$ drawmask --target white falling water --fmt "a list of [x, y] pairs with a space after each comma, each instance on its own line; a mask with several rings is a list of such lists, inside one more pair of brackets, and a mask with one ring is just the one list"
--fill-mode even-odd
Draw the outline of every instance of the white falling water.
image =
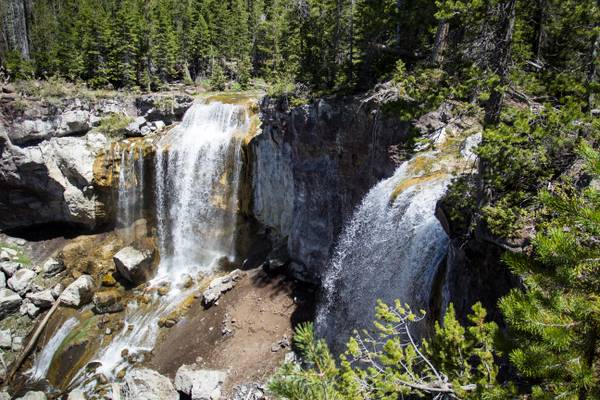
[[145, 174], [144, 164], [143, 143], [132, 143], [125, 141], [116, 149], [121, 152], [119, 168], [118, 195], [117, 220], [117, 227], [123, 229], [126, 237], [131, 236], [130, 228], [136, 220], [143, 217], [144, 205], [144, 172]]
[[64, 322], [62, 325], [54, 334], [34, 360], [32, 368], [26, 372], [30, 380], [34, 381], [38, 381], [45, 378], [47, 374], [54, 355], [56, 351], [71, 331], [78, 323], [77, 319], [73, 317]]
[[195, 104], [186, 114], [182, 123], [158, 143], [156, 166], [157, 208], [158, 230], [161, 263], [158, 278], [167, 277], [172, 280], [184, 273], [190, 274], [209, 270], [216, 259], [233, 255], [235, 212], [238, 203], [237, 192], [241, 167], [239, 133], [244, 132], [248, 129], [249, 122], [244, 107], [219, 103]]
[[[409, 305], [416, 311], [428, 308], [436, 271], [447, 250], [448, 238], [435, 215], [436, 203], [444, 193], [454, 171], [467, 165], [459, 160], [455, 145], [451, 155], [449, 150], [421, 152], [398, 168], [393, 176], [382, 181], [372, 188], [355, 211], [351, 219], [342, 232], [325, 274], [322, 298], [318, 308], [316, 323], [317, 333], [326, 338], [336, 351], [341, 351], [353, 329], [371, 328], [375, 317], [375, 307], [377, 298], [391, 304], [396, 298]], [[474, 141], [470, 140], [467, 146], [472, 147]]]

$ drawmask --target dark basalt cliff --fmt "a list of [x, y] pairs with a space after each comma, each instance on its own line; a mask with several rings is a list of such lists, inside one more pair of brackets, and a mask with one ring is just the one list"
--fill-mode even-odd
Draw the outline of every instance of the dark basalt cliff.
[[398, 119], [386, 116], [376, 105], [364, 102], [355, 97], [324, 99], [291, 109], [286, 102], [265, 98], [261, 104], [262, 130], [249, 142], [248, 149], [252, 181], [252, 213], [277, 249], [272, 256], [276, 263], [289, 262], [289, 271], [299, 279], [315, 283], [320, 282], [321, 274], [344, 223], [369, 189], [380, 180], [391, 175], [396, 167], [390, 156], [391, 146], [404, 144], [409, 138], [409, 124]]

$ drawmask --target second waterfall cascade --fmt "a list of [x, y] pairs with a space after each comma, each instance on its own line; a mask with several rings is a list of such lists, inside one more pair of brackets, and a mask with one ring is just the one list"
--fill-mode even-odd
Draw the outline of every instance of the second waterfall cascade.
[[[117, 226], [126, 238], [131, 238], [131, 225], [144, 214], [141, 209], [149, 206], [144, 184], [154, 183], [154, 203], [159, 262], [156, 275], [143, 290], [144, 302], [136, 295], [128, 302], [121, 331], [101, 339], [100, 345], [87, 361], [96, 365], [93, 377], [88, 375], [84, 367], [71, 381], [71, 385], [92, 389], [95, 376], [112, 377], [129, 363], [126, 358], [152, 351], [159, 334], [159, 320], [174, 311], [195, 289], [181, 283], [191, 279], [198, 281], [220, 267], [224, 261], [233, 261], [235, 257], [235, 229], [238, 201], [237, 197], [241, 167], [241, 138], [249, 128], [249, 118], [243, 106], [214, 102], [206, 104], [196, 103], [185, 113], [182, 123], [154, 142], [155, 159], [153, 168], [144, 169], [144, 155], [140, 148], [126, 143], [121, 150], [121, 167], [119, 176], [118, 217]], [[70, 329], [74, 332], [85, 325], [86, 321], [69, 320], [42, 351], [43, 362], [31, 372], [31, 379], [39, 380], [48, 368], [54, 353]], [[159, 294], [157, 288], [167, 286], [169, 292]], [[154, 171], [154, 176], [144, 177], [145, 171]], [[126, 350], [128, 357], [122, 356]]]
[[343, 230], [325, 273], [322, 298], [317, 311], [316, 328], [319, 335], [326, 338], [335, 351], [342, 351], [352, 331], [372, 328], [375, 317], [376, 300], [380, 299], [388, 304], [397, 299], [409, 304], [415, 311], [429, 309], [429, 302], [438, 266], [446, 254], [448, 238], [435, 215], [436, 203], [443, 195], [453, 175], [471, 168], [476, 158], [471, 150], [481, 139], [480, 133], [467, 138], [453, 137], [442, 129], [432, 137], [432, 148], [418, 152], [409, 160], [400, 165], [393, 176], [380, 182], [368, 192]]

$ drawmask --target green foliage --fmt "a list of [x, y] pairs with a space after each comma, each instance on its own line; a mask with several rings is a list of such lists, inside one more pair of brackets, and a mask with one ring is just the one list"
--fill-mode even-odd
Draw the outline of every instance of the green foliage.
[[[510, 354], [510, 360], [524, 376], [536, 382], [534, 389], [535, 398], [591, 399], [600, 397], [600, 340], [600, 282], [599, 275], [600, 246], [598, 242], [600, 231], [600, 192], [592, 186], [580, 191], [567, 182], [549, 191], [540, 191], [539, 200], [549, 217], [540, 227], [534, 241], [533, 256], [509, 253], [505, 257], [505, 261], [515, 273], [522, 277], [526, 290], [514, 290], [500, 302], [500, 307], [512, 332], [515, 348]], [[600, 155], [585, 143], [578, 151], [589, 160], [589, 170], [597, 175]]]
[[565, 166], [570, 165], [576, 157], [576, 144], [580, 137], [593, 137], [599, 134], [597, 123], [583, 113], [580, 104], [571, 103], [557, 109], [549, 105], [538, 111], [511, 109], [506, 112], [501, 123], [497, 126], [488, 128], [484, 133], [484, 140], [478, 151], [483, 166], [483, 180], [487, 191], [488, 201], [483, 210], [483, 218], [492, 232], [501, 237], [509, 237], [514, 234], [528, 214], [526, 209], [536, 204], [536, 196], [539, 189], [563, 172]]
[[32, 263], [32, 261], [28, 254], [26, 254], [24, 250], [20, 247], [19, 246], [3, 242], [0, 242], [0, 252], [4, 249], [9, 249], [16, 252], [16, 257], [15, 261], [23, 265], [24, 266], [30, 266]]
[[498, 328], [495, 323], [485, 321], [487, 313], [479, 303], [475, 305], [469, 318], [470, 324], [466, 329], [457, 320], [453, 307], [449, 306], [442, 325], [436, 323], [434, 335], [420, 345], [411, 332], [412, 327], [424, 319], [424, 312], [415, 315], [408, 306], [396, 301], [392, 307], [378, 301], [374, 333], [366, 332], [362, 335], [357, 334], [348, 342], [347, 350], [341, 357], [337, 367], [324, 341], [315, 338], [312, 325], [301, 325], [296, 332], [294, 343], [304, 358], [304, 365], [285, 364], [270, 381], [269, 388], [274, 394], [284, 399], [397, 399], [407, 395], [426, 396], [438, 396], [435, 398], [490, 399], [503, 399], [507, 394], [509, 389], [501, 388], [497, 382], [498, 369], [495, 363], [494, 341]]
[[227, 79], [221, 66], [219, 62], [215, 62], [212, 69], [210, 79], [210, 87], [214, 90], [219, 90], [221, 91], [226, 89]]
[[133, 121], [132, 117], [119, 113], [111, 113], [109, 116], [105, 117], [100, 121], [99, 130], [108, 135], [112, 137], [117, 137], [123, 135], [127, 126]]
[[32, 64], [28, 61], [23, 59], [19, 51], [13, 50], [8, 52], [5, 57], [2, 61], [2, 65], [11, 79], [28, 79], [33, 77], [34, 71]]

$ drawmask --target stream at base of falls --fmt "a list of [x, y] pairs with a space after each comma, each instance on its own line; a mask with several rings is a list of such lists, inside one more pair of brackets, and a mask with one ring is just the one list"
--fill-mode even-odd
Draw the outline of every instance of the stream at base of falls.
[[[91, 353], [84, 365], [94, 365], [93, 374], [89, 374], [89, 368], [81, 368], [69, 383], [69, 387], [79, 387], [91, 391], [95, 385], [95, 377], [101, 376], [109, 379], [128, 365], [131, 358], [152, 351], [160, 331], [159, 320], [171, 313], [199, 289], [184, 282], [191, 280], [197, 284], [219, 270], [225, 259], [231, 261], [235, 258], [234, 240], [238, 198], [239, 177], [241, 169], [241, 138], [249, 128], [249, 117], [244, 106], [213, 102], [206, 104], [193, 104], [179, 125], [151, 144], [154, 148], [154, 176], [148, 177], [144, 166], [145, 158], [142, 148], [131, 141], [125, 141], [119, 145], [120, 157], [117, 221], [117, 228], [125, 243], [136, 243], [135, 222], [143, 217], [149, 201], [145, 196], [145, 182], [154, 181], [154, 202], [158, 252], [160, 257], [155, 277], [143, 287], [143, 296], [132, 297], [127, 303], [121, 330], [112, 335], [103, 335], [97, 349]], [[86, 329], [85, 307], [76, 317], [70, 318], [60, 326], [34, 360], [34, 364], [28, 374], [30, 380], [37, 381], [45, 378], [58, 349], [71, 333]], [[168, 292], [159, 294], [158, 287], [168, 287]]]
[[435, 215], [436, 202], [443, 196], [452, 177], [473, 168], [476, 158], [471, 150], [480, 140], [481, 134], [465, 137], [454, 137], [444, 130], [437, 132], [430, 149], [420, 151], [399, 166], [393, 176], [380, 182], [367, 193], [342, 232], [326, 270], [322, 288], [322, 294], [315, 323], [318, 336], [326, 338], [336, 353], [342, 351], [353, 330], [371, 329], [375, 318], [376, 299], [380, 299], [388, 304], [397, 299], [408, 304], [416, 311], [429, 309], [436, 271], [447, 253], [448, 238]]

